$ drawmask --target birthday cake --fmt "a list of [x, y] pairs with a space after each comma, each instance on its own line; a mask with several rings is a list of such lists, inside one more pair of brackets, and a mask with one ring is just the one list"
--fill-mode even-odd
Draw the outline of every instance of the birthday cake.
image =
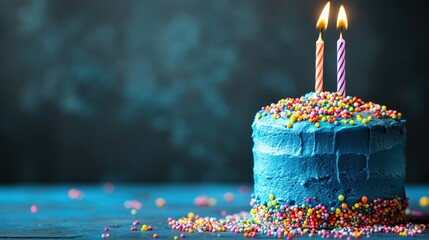
[[311, 92], [299, 98], [287, 98], [263, 107], [256, 115], [253, 123], [254, 191], [250, 200], [251, 208], [249, 212], [244, 211], [226, 216], [220, 220], [215, 217], [202, 217], [191, 213], [177, 220], [171, 218], [167, 219], [172, 229], [187, 232], [226, 232], [241, 233], [245, 237], [253, 238], [260, 234], [277, 238], [291, 239], [300, 236], [311, 237], [315, 235], [324, 238], [355, 238], [368, 237], [377, 233], [395, 233], [401, 236], [415, 236], [425, 231], [426, 225], [409, 222], [407, 213], [408, 200], [404, 192], [406, 123], [400, 112], [372, 102], [365, 102], [356, 97], [344, 97], [339, 93], [322, 92], [318, 93]]
[[379, 224], [395, 224], [404, 221], [407, 202], [404, 189], [405, 171], [405, 161], [406, 123], [400, 112], [372, 102], [365, 102], [356, 97], [344, 97], [338, 93], [323, 92], [319, 93], [311, 92], [299, 98], [287, 98], [263, 107], [256, 115], [253, 123], [254, 189], [252, 213], [257, 219], [275, 209], [288, 224], [304, 227], [324, 227], [359, 226]]

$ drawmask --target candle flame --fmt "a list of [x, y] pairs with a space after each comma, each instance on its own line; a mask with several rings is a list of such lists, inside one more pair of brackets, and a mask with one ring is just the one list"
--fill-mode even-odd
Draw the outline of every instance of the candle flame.
[[347, 30], [348, 26], [347, 16], [345, 10], [345, 8], [341, 4], [339, 11], [337, 21], [337, 28], [341, 28], [345, 30]]
[[327, 3], [324, 8], [316, 24], [316, 28], [325, 30], [327, 29], [329, 16], [330, 2], [327, 2]]

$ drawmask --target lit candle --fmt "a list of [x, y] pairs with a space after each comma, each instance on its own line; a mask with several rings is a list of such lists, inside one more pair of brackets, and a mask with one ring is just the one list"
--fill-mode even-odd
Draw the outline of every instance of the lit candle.
[[345, 64], [345, 41], [342, 36], [343, 29], [347, 31], [348, 25], [348, 23], [346, 13], [344, 8], [341, 4], [341, 6], [339, 10], [337, 21], [337, 26], [340, 30], [340, 37], [338, 41], [337, 42], [337, 92], [339, 92], [342, 96], [346, 96], [346, 91]]
[[316, 28], [320, 30], [319, 33], [319, 37], [317, 41], [316, 42], [316, 56], [315, 69], [316, 67], [315, 76], [315, 92], [319, 93], [323, 91], [323, 76], [324, 54], [324, 42], [322, 38], [322, 31], [327, 29], [329, 14], [330, 2], [328, 2], [325, 6], [316, 24]]

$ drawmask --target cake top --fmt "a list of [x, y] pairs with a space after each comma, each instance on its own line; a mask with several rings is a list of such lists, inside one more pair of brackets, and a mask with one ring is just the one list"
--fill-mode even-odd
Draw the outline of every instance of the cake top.
[[334, 126], [347, 125], [361, 125], [374, 124], [388, 120], [392, 125], [396, 122], [405, 122], [401, 113], [396, 110], [389, 109], [384, 105], [377, 104], [372, 102], [366, 102], [357, 97], [347, 96], [345, 97], [336, 92], [326, 92], [318, 93], [310, 92], [299, 98], [288, 98], [282, 99], [277, 102], [263, 107], [255, 116], [255, 120], [263, 120], [273, 122], [280, 119], [281, 124], [285, 124], [289, 128], [293, 128], [294, 123], [303, 122], [314, 123], [314, 127], [318, 128], [323, 124], [333, 124]]

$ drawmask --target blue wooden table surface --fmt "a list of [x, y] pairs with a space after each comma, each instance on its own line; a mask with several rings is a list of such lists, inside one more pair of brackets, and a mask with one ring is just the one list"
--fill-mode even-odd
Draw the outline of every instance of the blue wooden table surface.
[[[252, 191], [251, 186], [239, 185], [197, 184], [175, 185], [147, 185], [101, 184], [97, 185], [6, 185], [0, 186], [0, 238], [41, 239], [49, 238], [64, 239], [70, 238], [83, 239], [101, 239], [101, 235], [109, 232], [109, 239], [135, 239], [152, 238], [156, 232], [161, 240], [166, 238], [171, 239], [175, 236], [179, 236], [181, 232], [171, 230], [167, 222], [168, 216], [177, 219], [192, 212], [201, 216], [208, 216], [221, 218], [224, 213], [231, 214], [250, 210], [249, 202]], [[418, 202], [422, 196], [429, 196], [429, 186], [408, 185], [406, 189], [410, 202], [410, 209], [414, 214], [423, 216], [412, 220], [418, 222], [428, 224], [429, 208], [420, 206]], [[186, 238], [220, 238], [224, 239], [237, 238], [243, 238], [242, 234], [225, 232], [221, 233], [195, 233], [186, 233]], [[388, 234], [372, 234], [371, 239], [405, 239], [396, 235]], [[196, 206], [194, 201], [199, 195], [209, 199], [212, 206]], [[140, 227], [142, 223], [153, 226], [153, 231], [141, 232]], [[165, 199], [165, 207], [156, 206], [155, 201], [159, 198]], [[427, 229], [424, 234], [419, 234], [414, 238], [429, 239], [429, 233]], [[137, 219], [141, 223], [136, 231], [129, 230]], [[275, 238], [258, 235], [258, 238]], [[104, 232], [106, 227], [110, 228], [108, 232]]]

